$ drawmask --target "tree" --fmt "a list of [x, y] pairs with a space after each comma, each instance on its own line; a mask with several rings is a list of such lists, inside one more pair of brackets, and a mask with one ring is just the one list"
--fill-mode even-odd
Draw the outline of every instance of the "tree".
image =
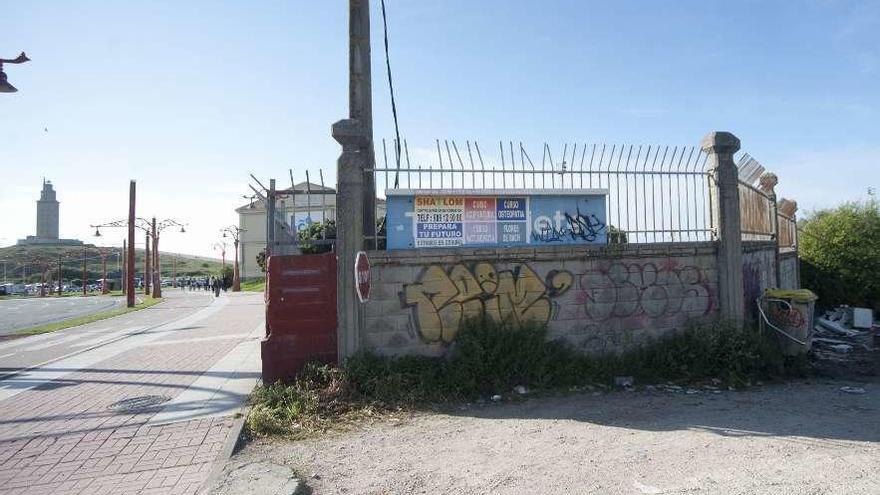
[[267, 263], [266, 256], [266, 250], [264, 247], [256, 256], [256, 261], [262, 272], [266, 273], [267, 268], [266, 263]]
[[326, 220], [322, 223], [317, 222], [312, 223], [298, 231], [298, 236], [300, 243], [300, 249], [303, 254], [318, 254], [332, 251], [332, 244], [314, 244], [308, 241], [327, 240], [336, 240], [336, 225], [335, 220]]
[[799, 225], [799, 253], [801, 260], [801, 284], [817, 293], [823, 305], [847, 304], [854, 306], [865, 306], [880, 310], [880, 204], [872, 196], [868, 201], [848, 202], [836, 208], [817, 211]]

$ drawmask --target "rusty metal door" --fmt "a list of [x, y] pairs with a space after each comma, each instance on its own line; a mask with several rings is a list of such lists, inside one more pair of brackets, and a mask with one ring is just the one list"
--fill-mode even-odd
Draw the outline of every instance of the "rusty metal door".
[[337, 363], [337, 334], [336, 279], [337, 265], [335, 253], [317, 255], [275, 255], [268, 258], [266, 293], [266, 334], [261, 347], [263, 376], [263, 383], [270, 384], [279, 380], [288, 382], [310, 361]]

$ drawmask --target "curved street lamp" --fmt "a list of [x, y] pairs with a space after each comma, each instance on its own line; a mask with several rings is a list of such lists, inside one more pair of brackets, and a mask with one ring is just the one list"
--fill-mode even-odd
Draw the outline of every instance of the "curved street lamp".
[[3, 63], [12, 64], [19, 64], [30, 61], [23, 51], [16, 59], [0, 59], [0, 92], [5, 93], [14, 93], [18, 91], [13, 85], [8, 82], [7, 75], [3, 71]]
[[235, 225], [231, 225], [222, 229], [221, 230], [223, 238], [232, 237], [235, 251], [233, 283], [232, 292], [240, 292], [240, 289], [239, 249], [241, 233], [248, 231]]
[[[158, 245], [161, 232], [170, 227], [180, 227], [179, 232], [186, 233], [185, 224], [172, 219], [167, 219], [157, 222], [155, 217], [150, 220], [138, 217], [136, 217], [134, 226], [146, 233], [147, 241], [145, 252], [145, 295], [150, 295], [150, 286], [151, 282], [153, 286], [152, 294], [153, 298], [161, 298], [161, 282], [159, 270], [160, 270]], [[95, 236], [100, 237], [99, 227], [125, 227], [128, 225], [127, 220], [118, 220], [103, 224], [90, 226], [96, 228]], [[150, 240], [152, 240], [152, 261], [150, 258]]]

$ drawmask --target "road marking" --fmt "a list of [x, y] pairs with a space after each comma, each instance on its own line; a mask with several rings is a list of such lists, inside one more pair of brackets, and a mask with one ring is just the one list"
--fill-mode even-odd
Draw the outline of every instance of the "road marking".
[[261, 321], [249, 334], [245, 334], [246, 338], [204, 373], [189, 387], [169, 402], [147, 422], [154, 425], [193, 420], [201, 418], [232, 415], [240, 409], [259, 380], [261, 373], [260, 342], [265, 330], [265, 322]]
[[57, 338], [48, 342], [37, 345], [26, 347], [20, 350], [20, 352], [31, 352], [45, 349], [59, 345], [82, 339], [90, 335], [86, 332], [81, 332], [79, 333], [73, 333], [72, 335], [62, 334], [57, 336]]
[[[0, 378], [0, 401], [8, 399], [21, 392], [35, 388], [67, 375], [83, 369], [122, 353], [141, 346], [148, 342], [164, 337], [166, 332], [180, 330], [212, 315], [227, 305], [227, 298], [220, 298], [208, 306], [192, 314], [177, 320], [148, 328], [138, 333], [127, 334], [107, 342], [32, 366], [8, 373]], [[41, 370], [49, 364], [58, 371]]]
[[1, 356], [0, 355], [0, 359], [1, 359], [12, 356], [16, 355], [16, 353], [8, 353], [10, 354], [5, 354]]

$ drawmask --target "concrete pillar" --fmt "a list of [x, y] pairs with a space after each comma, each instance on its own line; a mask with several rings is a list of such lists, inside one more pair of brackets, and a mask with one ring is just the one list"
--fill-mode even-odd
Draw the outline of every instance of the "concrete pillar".
[[347, 119], [335, 123], [332, 127], [332, 135], [342, 146], [342, 153], [338, 160], [337, 173], [337, 233], [336, 244], [337, 266], [337, 308], [338, 320], [337, 335], [338, 357], [340, 362], [354, 353], [358, 349], [360, 338], [360, 305], [356, 295], [354, 262], [357, 252], [363, 249], [363, 221], [364, 215], [363, 198], [366, 193], [365, 189], [363, 169], [369, 160], [369, 153], [364, 145], [368, 143], [368, 137], [359, 120]]
[[740, 325], [744, 319], [744, 299], [741, 226], [738, 170], [733, 158], [734, 153], [740, 149], [740, 139], [728, 132], [711, 132], [702, 140], [702, 148], [708, 155], [708, 170], [712, 180], [712, 214], [718, 249], [718, 261], [719, 281], [718, 300], [721, 317]]
[[800, 262], [798, 253], [799, 249], [797, 221], [796, 213], [798, 208], [797, 202], [783, 198], [779, 200], [777, 207], [778, 211], [792, 219], [794, 223], [792, 243], [793, 242], [797, 259], [795, 277], [796, 275], [796, 288], [800, 288]]
[[767, 172], [761, 176], [759, 184], [760, 189], [768, 196], [770, 221], [772, 232], [772, 239], [776, 242], [775, 259], [775, 267], [774, 271], [775, 275], [775, 287], [781, 287], [780, 247], [779, 244], [780, 237], [779, 232], [779, 222], [777, 204], [777, 197], [775, 191], [775, 187], [778, 183], [778, 178], [775, 174]]

